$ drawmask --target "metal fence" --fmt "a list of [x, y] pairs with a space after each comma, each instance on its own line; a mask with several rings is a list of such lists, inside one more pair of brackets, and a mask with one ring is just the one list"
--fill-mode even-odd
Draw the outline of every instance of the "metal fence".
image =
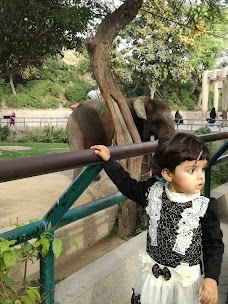
[[[28, 128], [37, 127], [43, 127], [48, 125], [60, 128], [65, 128], [68, 120], [68, 117], [16, 117], [15, 122], [15, 127], [19, 129], [24, 129], [30, 127]], [[2, 126], [10, 126], [9, 119], [4, 119], [4, 118], [0, 120], [1, 127]], [[14, 128], [14, 126], [11, 127]]]
[[[65, 128], [68, 120], [68, 117], [17, 117], [15, 121], [15, 127], [19, 129], [22, 129], [36, 127], [43, 127], [48, 125], [53, 126], [59, 128]], [[183, 124], [175, 123], [175, 129], [179, 130], [194, 131], [202, 127], [208, 126], [213, 132], [224, 132], [228, 131], [228, 127], [224, 120], [217, 120], [212, 124], [208, 123], [206, 120], [194, 119], [184, 119]], [[10, 126], [9, 121], [9, 119], [4, 118], [0, 120], [0, 124], [3, 126]]]

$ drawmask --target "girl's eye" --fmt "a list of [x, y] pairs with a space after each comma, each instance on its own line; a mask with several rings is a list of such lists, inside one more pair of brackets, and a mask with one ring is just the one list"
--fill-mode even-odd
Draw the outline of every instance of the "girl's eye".
[[188, 173], [192, 174], [195, 170], [194, 168], [191, 169], [190, 170], [189, 168]]

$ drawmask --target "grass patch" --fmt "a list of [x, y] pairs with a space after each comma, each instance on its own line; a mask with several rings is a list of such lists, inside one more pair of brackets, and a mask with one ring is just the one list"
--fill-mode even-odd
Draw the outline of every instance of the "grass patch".
[[[68, 152], [70, 151], [69, 147], [67, 143], [15, 143], [1, 142], [0, 144], [0, 150], [1, 154], [0, 155], [0, 159], [5, 159], [18, 158], [34, 156], [39, 155], [43, 155], [51, 153], [61, 153]], [[1, 149], [2, 146], [12, 146], [12, 149], [13, 150], [5, 150]], [[30, 148], [28, 150], [24, 150], [14, 149], [13, 147], [26, 147]]]

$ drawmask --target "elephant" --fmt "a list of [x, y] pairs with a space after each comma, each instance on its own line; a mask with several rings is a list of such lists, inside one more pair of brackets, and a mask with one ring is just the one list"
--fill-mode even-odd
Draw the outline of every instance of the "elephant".
[[[86, 100], [81, 102], [78, 106], [69, 116], [66, 128], [68, 142], [71, 151], [89, 149], [92, 145], [99, 144], [109, 146], [111, 146], [114, 135], [114, 127], [109, 112], [106, 107], [105, 101], [102, 99], [94, 99], [92, 100]], [[147, 96], [138, 96], [140, 97], [128, 98], [126, 100], [142, 141], [150, 141], [151, 136], [154, 135], [155, 140], [160, 138], [170, 132], [175, 132], [172, 113], [169, 106], [165, 103]], [[79, 173], [81, 168], [76, 168], [74, 171], [74, 179]]]

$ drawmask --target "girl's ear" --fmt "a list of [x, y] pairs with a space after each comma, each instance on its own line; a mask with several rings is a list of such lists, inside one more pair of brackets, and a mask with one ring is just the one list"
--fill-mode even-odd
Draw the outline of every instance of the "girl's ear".
[[170, 170], [166, 168], [164, 168], [163, 170], [162, 168], [161, 174], [164, 179], [168, 182], [171, 182], [172, 180], [172, 176]]

